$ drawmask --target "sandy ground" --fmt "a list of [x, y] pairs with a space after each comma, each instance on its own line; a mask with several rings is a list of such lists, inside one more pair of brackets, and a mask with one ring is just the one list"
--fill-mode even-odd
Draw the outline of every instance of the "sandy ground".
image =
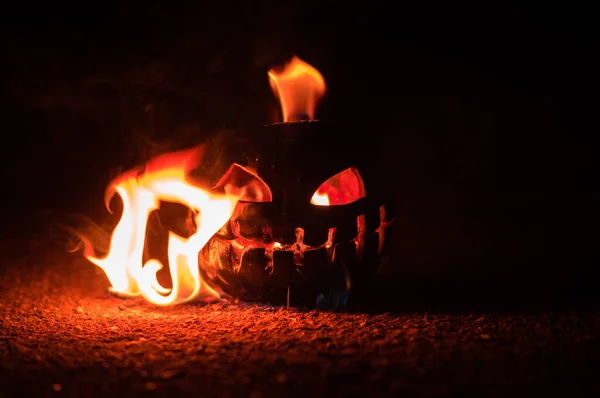
[[511, 396], [598, 396], [596, 369], [600, 358], [600, 317], [581, 313], [500, 314], [402, 313], [375, 314], [297, 310], [246, 303], [191, 304], [168, 308], [156, 308], [135, 299], [120, 299], [106, 293], [107, 281], [93, 266], [78, 256], [45, 249], [34, 243], [25, 246], [13, 243], [2, 246], [0, 275], [0, 397], [23, 396], [133, 396], [142, 395], [175, 396], [192, 393], [196, 396], [403, 396]]

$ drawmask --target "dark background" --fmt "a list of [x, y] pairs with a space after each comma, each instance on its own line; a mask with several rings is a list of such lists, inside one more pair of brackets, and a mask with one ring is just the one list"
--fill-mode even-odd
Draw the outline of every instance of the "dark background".
[[270, 92], [266, 71], [295, 54], [321, 70], [329, 89], [318, 111], [318, 118], [341, 121], [352, 119], [369, 130], [355, 140], [359, 146], [371, 140], [388, 165], [382, 174], [396, 190], [398, 204], [391, 261], [381, 271], [386, 285], [374, 291], [373, 302], [436, 307], [594, 305], [598, 303], [598, 196], [594, 137], [596, 132], [593, 52], [597, 45], [590, 12], [541, 4], [482, 6], [435, 5], [411, 7], [374, 2], [333, 6], [308, 2], [256, 2], [242, 6], [222, 0], [197, 6], [99, 3], [63, 6], [8, 6], [2, 17], [2, 131], [3, 235], [43, 231], [49, 221], [66, 212], [79, 212], [99, 219], [106, 216], [102, 206], [102, 192], [112, 176], [161, 151], [192, 144], [217, 131], [277, 121], [278, 104]]

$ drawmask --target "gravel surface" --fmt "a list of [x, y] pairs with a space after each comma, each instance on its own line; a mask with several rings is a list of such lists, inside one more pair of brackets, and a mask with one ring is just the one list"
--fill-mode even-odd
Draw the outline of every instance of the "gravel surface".
[[[107, 283], [102, 274], [79, 256], [44, 250], [34, 243], [25, 248], [9, 243], [0, 254], [0, 397], [21, 396], [136, 396], [142, 394], [173, 396], [190, 392], [198, 396], [428, 396], [546, 396], [553, 393], [568, 396], [599, 396], [594, 370], [600, 357], [600, 317], [582, 313], [500, 314], [402, 313], [368, 314], [362, 313], [303, 311], [253, 304], [231, 302], [192, 304], [168, 308], [156, 308], [136, 299], [121, 299], [106, 293]], [[35, 254], [15, 259], [24, 248]]]

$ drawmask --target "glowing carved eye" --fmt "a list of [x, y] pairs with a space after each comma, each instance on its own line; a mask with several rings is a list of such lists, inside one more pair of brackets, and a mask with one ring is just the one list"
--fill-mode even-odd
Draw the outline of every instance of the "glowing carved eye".
[[356, 168], [349, 168], [330, 178], [322, 184], [313, 195], [310, 202], [315, 205], [324, 206], [346, 205], [366, 196], [363, 182], [359, 172]]

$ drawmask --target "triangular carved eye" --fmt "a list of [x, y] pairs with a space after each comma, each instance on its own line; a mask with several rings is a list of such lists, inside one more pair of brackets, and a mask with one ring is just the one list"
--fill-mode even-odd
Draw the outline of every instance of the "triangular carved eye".
[[363, 181], [360, 174], [356, 168], [348, 168], [333, 176], [326, 181], [316, 190], [311, 199], [311, 204], [322, 206], [326, 206], [345, 205], [353, 202], [361, 198], [365, 197], [365, 191]]
[[214, 188], [223, 188], [226, 193], [238, 197], [240, 201], [249, 202], [272, 202], [272, 194], [268, 185], [253, 171], [236, 163], [234, 163], [217, 183]]

